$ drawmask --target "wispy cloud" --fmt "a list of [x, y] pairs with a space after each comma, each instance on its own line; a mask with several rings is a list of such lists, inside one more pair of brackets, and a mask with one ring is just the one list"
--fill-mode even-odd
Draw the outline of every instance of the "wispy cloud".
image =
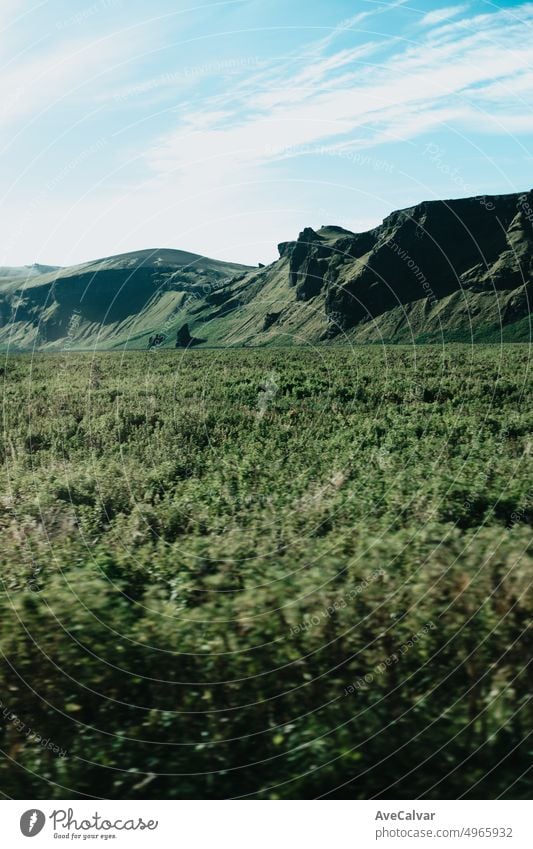
[[93, 39], [69, 39], [39, 51], [37, 56], [30, 54], [29, 58], [22, 54], [22, 58], [12, 63], [2, 73], [2, 86], [6, 94], [0, 108], [0, 128], [38, 115], [52, 108], [64, 99], [75, 94], [77, 90], [82, 88], [86, 91], [98, 85], [98, 81], [119, 64], [133, 47], [133, 39], [121, 38], [120, 34], [104, 38], [97, 42]]
[[370, 19], [385, 13], [390, 13], [395, 9], [405, 4], [408, 0], [391, 0], [391, 2], [375, 3], [371, 1], [367, 3], [369, 8], [345, 19], [336, 25], [329, 34], [314, 43], [311, 47], [312, 51], [319, 51], [326, 48], [337, 39], [341, 35], [357, 29], [361, 23], [362, 24]]
[[458, 16], [467, 10], [468, 6], [466, 5], [456, 5], [434, 10], [426, 14], [419, 22], [420, 26], [434, 26]]
[[[448, 149], [448, 173], [457, 165], [476, 192], [520, 188], [528, 168], [526, 136], [533, 131], [533, 3], [495, 5], [475, 0], [442, 0], [441, 9], [402, 1], [360, 0], [348, 19], [341, 0], [311, 11], [301, 27], [297, 12], [279, 20], [279, 0], [243, 4], [243, 17], [226, 15], [223, 2], [205, 4], [203, 13], [176, 13], [177, 0], [155, 0], [149, 11], [142, 0], [91, 0], [82, 15], [66, 0], [53, 0], [58, 17], [50, 18], [46, 7], [10, 29], [3, 42], [11, 61], [3, 63], [4, 100], [0, 105], [0, 128], [5, 131], [7, 153], [0, 166], [10, 186], [1, 232], [12, 256], [64, 263], [152, 244], [180, 245], [201, 252], [253, 261], [257, 250], [266, 250], [305, 223], [335, 221], [352, 227], [356, 196], [368, 226], [391, 209], [423, 197], [457, 191], [451, 177], [419, 157], [427, 138]], [[0, 25], [36, 5], [40, 0], [1, 0]], [[46, 198], [46, 217], [34, 202], [35, 190], [42, 196], [43, 186], [54, 186]], [[362, 163], [381, 160], [388, 168], [371, 171]], [[39, 226], [27, 218], [33, 208]]]
[[[367, 147], [394, 139], [409, 140], [437, 126], [449, 123], [465, 130], [474, 125], [479, 129], [522, 132], [533, 128], [533, 89], [531, 77], [533, 58], [530, 35], [533, 22], [533, 4], [515, 8], [511, 19], [503, 10], [462, 20], [456, 24], [430, 30], [415, 42], [399, 38], [385, 57], [379, 55], [381, 44], [374, 40], [356, 47], [331, 50], [335, 42], [322, 40], [306, 47], [300, 66], [292, 59], [290, 68], [270, 67], [257, 74], [229, 95], [205, 101], [202, 108], [184, 116], [179, 129], [162, 137], [147, 153], [148, 164], [159, 173], [199, 171], [198, 179], [221, 180], [247, 167], [263, 165], [273, 159], [272, 150], [277, 147], [304, 146], [354, 138], [354, 145]], [[448, 7], [446, 17], [456, 13], [463, 7]], [[443, 20], [443, 8], [439, 18], [433, 17], [435, 25]], [[334, 32], [346, 32], [343, 24]]]
[[35, 2], [25, 2], [22, 0], [2, 0], [0, 7], [0, 35], [4, 35], [7, 29], [24, 17], [29, 15], [37, 9], [43, 6], [46, 0], [35, 0]]

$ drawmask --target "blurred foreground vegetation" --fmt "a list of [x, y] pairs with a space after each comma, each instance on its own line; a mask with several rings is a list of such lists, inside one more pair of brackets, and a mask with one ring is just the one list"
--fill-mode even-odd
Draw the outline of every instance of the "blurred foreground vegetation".
[[533, 650], [530, 533], [533, 500], [529, 459], [531, 424], [528, 346], [449, 346], [442, 348], [287, 349], [19, 356], [7, 359], [3, 381], [2, 493], [0, 501], [1, 571], [0, 789], [11, 797], [228, 798], [388, 797], [392, 798], [531, 797]]

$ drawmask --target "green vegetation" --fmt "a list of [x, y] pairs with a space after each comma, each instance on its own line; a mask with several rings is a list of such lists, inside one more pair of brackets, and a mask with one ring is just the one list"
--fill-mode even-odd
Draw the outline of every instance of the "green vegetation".
[[528, 411], [528, 346], [379, 347], [80, 354], [16, 356], [6, 362], [3, 395], [0, 640], [3, 658], [0, 686], [0, 780], [3, 793], [18, 798], [112, 797], [133, 798], [233, 797], [280, 798], [333, 797], [527, 798], [531, 795], [532, 573], [527, 553], [533, 502], [527, 469], [531, 415]]
[[157, 348], [186, 347], [188, 340], [184, 327], [201, 347], [269, 347], [329, 344], [526, 343], [531, 341], [532, 262], [533, 222], [527, 210], [533, 209], [533, 192], [507, 195], [424, 202], [390, 214], [380, 226], [359, 234], [338, 227], [304, 228], [296, 240], [278, 244], [279, 259], [266, 266], [252, 268], [170, 249], [143, 250], [102, 259], [71, 268], [54, 269], [38, 266], [22, 269], [0, 268], [0, 351], [106, 351], [145, 350], [158, 338]]

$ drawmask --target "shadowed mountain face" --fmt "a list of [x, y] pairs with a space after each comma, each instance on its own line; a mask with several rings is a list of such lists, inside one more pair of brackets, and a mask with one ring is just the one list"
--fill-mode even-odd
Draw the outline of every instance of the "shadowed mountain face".
[[141, 251], [103, 259], [69, 268], [35, 271], [36, 267], [0, 270], [0, 343], [18, 348], [83, 348], [146, 347], [148, 337], [155, 332], [168, 339], [186, 302], [191, 299], [195, 302], [221, 287], [237, 273], [250, 270], [245, 266], [221, 262], [183, 251], [163, 249]]
[[413, 333], [442, 329], [469, 330], [470, 326], [505, 325], [528, 316], [533, 268], [533, 194], [428, 202], [390, 214], [375, 230], [356, 235], [334, 228], [325, 228], [317, 232], [305, 229], [297, 241], [280, 246], [281, 255], [288, 258], [290, 282], [299, 300], [310, 300], [323, 293], [325, 310], [329, 325], [323, 336], [332, 338], [342, 331], [351, 331], [369, 323], [377, 330], [384, 325], [383, 316], [393, 314], [398, 317], [398, 326], [392, 334], [393, 338], [408, 327], [407, 316], [413, 312]]
[[68, 269], [35, 271], [35, 267], [25, 276], [15, 269], [0, 271], [0, 342], [18, 347], [145, 347], [151, 334], [163, 334], [163, 346], [174, 347], [184, 325], [198, 344], [223, 345], [301, 344], [334, 341], [408, 341], [529, 339], [533, 270], [533, 193], [427, 202], [391, 214], [377, 228], [359, 235], [335, 226], [303, 230], [297, 240], [279, 244], [279, 260], [260, 270], [216, 261], [178, 251], [147, 251], [116, 257]]

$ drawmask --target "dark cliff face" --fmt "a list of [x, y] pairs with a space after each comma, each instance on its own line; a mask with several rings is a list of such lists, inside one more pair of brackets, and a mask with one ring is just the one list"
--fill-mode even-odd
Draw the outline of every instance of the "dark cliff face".
[[414, 207], [392, 213], [380, 226], [366, 233], [353, 234], [336, 227], [323, 228], [317, 232], [309, 228], [304, 229], [296, 241], [280, 244], [280, 256], [289, 259], [289, 285], [294, 288], [298, 300], [307, 301], [323, 293], [327, 323], [324, 338], [372, 319], [396, 307], [424, 299], [433, 305], [456, 292], [496, 293], [517, 290], [512, 318], [519, 318], [529, 312], [528, 298], [533, 274], [533, 191], [524, 194], [424, 202]]
[[251, 268], [166, 249], [136, 252], [64, 269], [0, 269], [0, 346], [66, 348], [157, 347], [161, 346], [226, 345], [314, 344], [320, 341], [374, 341], [529, 341], [533, 277], [533, 191], [520, 194], [425, 202], [390, 214], [379, 227], [357, 234], [336, 226], [303, 229], [297, 239], [279, 244], [280, 259], [265, 268]]

